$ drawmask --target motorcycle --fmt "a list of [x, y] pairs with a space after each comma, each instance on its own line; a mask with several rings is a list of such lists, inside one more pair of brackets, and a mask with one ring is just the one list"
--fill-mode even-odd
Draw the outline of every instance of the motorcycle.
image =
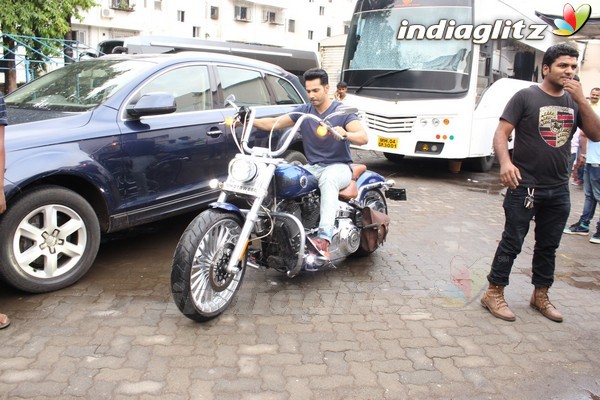
[[[302, 114], [294, 125], [280, 141], [280, 145], [274, 149], [249, 145], [255, 113], [253, 108], [237, 107], [234, 96], [229, 96], [225, 103], [235, 107], [236, 115], [227, 122], [240, 153], [230, 161], [227, 180], [223, 182], [213, 181], [212, 186], [221, 190], [218, 200], [197, 216], [184, 231], [177, 245], [173, 258], [171, 281], [172, 296], [178, 308], [186, 317], [199, 322], [207, 321], [223, 313], [231, 304], [248, 268], [272, 268], [291, 278], [301, 273], [335, 268], [334, 262], [352, 255], [363, 256], [370, 254], [383, 244], [389, 224], [386, 199], [406, 200], [404, 189], [393, 189], [394, 180], [385, 180], [381, 175], [367, 170], [365, 165], [353, 164], [353, 179], [351, 184], [340, 192], [334, 234], [329, 247], [329, 257], [324, 257], [310, 239], [317, 236], [320, 213], [318, 179], [300, 165], [289, 163], [282, 157], [297, 133], [303, 120], [311, 118], [319, 122], [318, 134], [339, 135], [327, 120], [333, 116], [358, 112], [355, 108], [340, 106], [337, 111], [323, 119], [311, 114]], [[242, 125], [241, 138], [237, 138], [234, 127]]]

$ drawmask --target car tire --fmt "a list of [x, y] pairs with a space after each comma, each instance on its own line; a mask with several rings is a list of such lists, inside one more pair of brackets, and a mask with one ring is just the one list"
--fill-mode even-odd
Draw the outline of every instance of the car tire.
[[91, 205], [82, 197], [73, 191], [57, 186], [43, 186], [24, 194], [9, 206], [0, 223], [0, 276], [14, 287], [30, 293], [44, 293], [64, 288], [77, 282], [89, 269], [93, 263], [98, 251], [101, 233], [98, 218]]
[[288, 150], [284, 155], [284, 159], [289, 163], [295, 165], [304, 165], [308, 162], [305, 156], [301, 152], [292, 150]]

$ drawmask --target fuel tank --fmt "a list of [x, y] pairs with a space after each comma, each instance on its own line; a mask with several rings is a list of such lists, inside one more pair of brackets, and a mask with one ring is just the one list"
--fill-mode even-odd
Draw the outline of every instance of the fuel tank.
[[275, 171], [275, 180], [277, 197], [287, 199], [291, 199], [305, 195], [317, 189], [318, 189], [318, 179], [308, 171], [302, 167], [297, 165], [279, 165]]

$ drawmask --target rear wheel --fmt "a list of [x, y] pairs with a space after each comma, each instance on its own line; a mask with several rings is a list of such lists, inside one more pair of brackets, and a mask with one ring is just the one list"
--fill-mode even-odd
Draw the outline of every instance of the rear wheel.
[[228, 273], [226, 269], [232, 252], [239, 239], [242, 228], [242, 221], [238, 215], [211, 209], [202, 213], [193, 220], [183, 234], [176, 248], [172, 266], [171, 281], [172, 296], [179, 310], [187, 317], [193, 320], [201, 322], [211, 319], [221, 314], [228, 308], [241, 284], [245, 270], [245, 259], [238, 265], [240, 269], [234, 273]]
[[471, 169], [477, 172], [487, 172], [493, 167], [495, 160], [495, 155], [493, 154], [488, 156], [482, 157], [473, 158], [469, 160], [469, 165]]

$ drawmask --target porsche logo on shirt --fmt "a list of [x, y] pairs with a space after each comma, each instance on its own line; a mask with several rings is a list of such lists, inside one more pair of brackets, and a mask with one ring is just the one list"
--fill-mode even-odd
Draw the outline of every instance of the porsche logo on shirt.
[[539, 126], [539, 130], [540, 134], [546, 143], [551, 146], [557, 148], [563, 146], [569, 140], [574, 124], [574, 110], [568, 107], [554, 106], [545, 106], [540, 109]]

